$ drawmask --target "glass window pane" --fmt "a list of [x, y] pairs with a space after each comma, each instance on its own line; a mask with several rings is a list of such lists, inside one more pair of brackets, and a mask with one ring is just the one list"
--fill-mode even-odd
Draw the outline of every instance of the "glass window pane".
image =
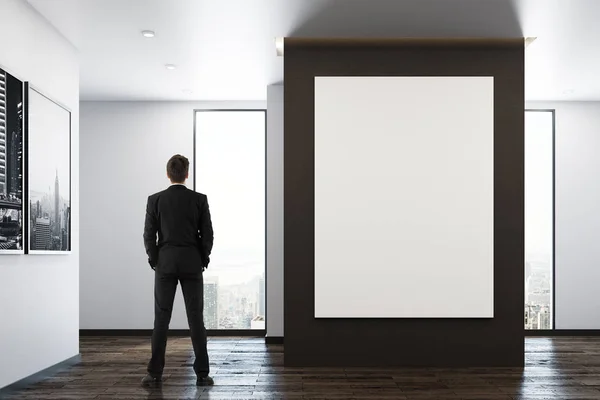
[[207, 329], [265, 329], [265, 323], [265, 120], [265, 111], [196, 111], [196, 135], [195, 174], [196, 190], [207, 195], [212, 217], [215, 235], [215, 242], [210, 265], [205, 274], [205, 321]]
[[553, 154], [554, 140], [553, 135], [554, 113], [550, 111], [526, 111], [525, 116], [525, 329], [553, 329], [553, 211], [554, 207], [553, 198], [554, 179], [553, 174]]

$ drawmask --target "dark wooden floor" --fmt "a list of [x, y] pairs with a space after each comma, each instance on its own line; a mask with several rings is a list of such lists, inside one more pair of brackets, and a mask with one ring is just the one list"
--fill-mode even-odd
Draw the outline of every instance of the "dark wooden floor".
[[46, 400], [51, 399], [288, 399], [551, 399], [600, 399], [600, 338], [533, 338], [526, 340], [526, 369], [295, 369], [283, 367], [283, 346], [267, 346], [261, 339], [213, 338], [208, 344], [216, 386], [209, 388], [197, 388], [191, 367], [192, 357], [190, 340], [185, 338], [171, 339], [169, 343], [165, 382], [162, 389], [143, 389], [139, 383], [144, 374], [150, 347], [148, 338], [85, 337], [81, 339], [82, 363], [24, 391], [8, 396], [9, 400], [24, 399]]

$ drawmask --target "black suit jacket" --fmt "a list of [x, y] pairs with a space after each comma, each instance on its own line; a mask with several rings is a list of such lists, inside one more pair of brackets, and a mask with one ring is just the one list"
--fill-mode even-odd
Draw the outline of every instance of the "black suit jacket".
[[213, 245], [213, 230], [209, 208], [206, 196], [188, 189], [182, 185], [172, 185], [171, 187], [148, 198], [143, 238], [150, 266], [164, 273], [200, 273], [208, 266]]

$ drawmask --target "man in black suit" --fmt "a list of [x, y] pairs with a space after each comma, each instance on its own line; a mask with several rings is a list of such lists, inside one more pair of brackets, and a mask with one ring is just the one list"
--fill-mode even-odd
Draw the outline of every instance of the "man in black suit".
[[206, 332], [203, 320], [203, 272], [208, 266], [213, 243], [213, 230], [209, 208], [206, 196], [186, 188], [185, 183], [189, 174], [189, 161], [185, 156], [175, 155], [167, 162], [167, 175], [172, 184], [169, 188], [148, 198], [144, 231], [144, 242], [150, 266], [155, 272], [155, 317], [152, 338], [152, 356], [147, 368], [148, 374], [141, 382], [145, 385], [154, 385], [162, 382], [168, 331], [177, 284], [181, 283], [195, 356], [194, 369], [197, 376], [197, 386], [207, 386], [215, 383], [209, 375], [209, 364]]

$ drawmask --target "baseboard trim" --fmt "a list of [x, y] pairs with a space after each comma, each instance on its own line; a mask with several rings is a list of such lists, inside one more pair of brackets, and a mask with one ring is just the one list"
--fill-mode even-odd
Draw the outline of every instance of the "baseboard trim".
[[569, 336], [582, 337], [589, 336], [587, 337], [596, 336], [600, 336], [600, 330], [594, 329], [557, 329], [553, 330], [525, 330], [525, 337], [554, 337]]
[[[152, 329], [80, 329], [80, 336], [84, 337], [87, 336], [141, 336], [143, 337], [152, 335]], [[240, 337], [265, 337], [265, 330], [207, 330], [207, 335], [215, 337], [231, 337], [235, 336]], [[169, 336], [175, 337], [184, 336], [189, 336], [190, 332], [189, 329], [171, 329], [169, 332]]]
[[0, 398], [3, 398], [11, 393], [22, 390], [32, 385], [50, 377], [81, 362], [81, 354], [72, 357], [49, 367], [2, 388], [0, 388]]
[[265, 343], [268, 344], [279, 345], [283, 345], [284, 343], [284, 339], [283, 337], [275, 336], [269, 336], [265, 337]]

